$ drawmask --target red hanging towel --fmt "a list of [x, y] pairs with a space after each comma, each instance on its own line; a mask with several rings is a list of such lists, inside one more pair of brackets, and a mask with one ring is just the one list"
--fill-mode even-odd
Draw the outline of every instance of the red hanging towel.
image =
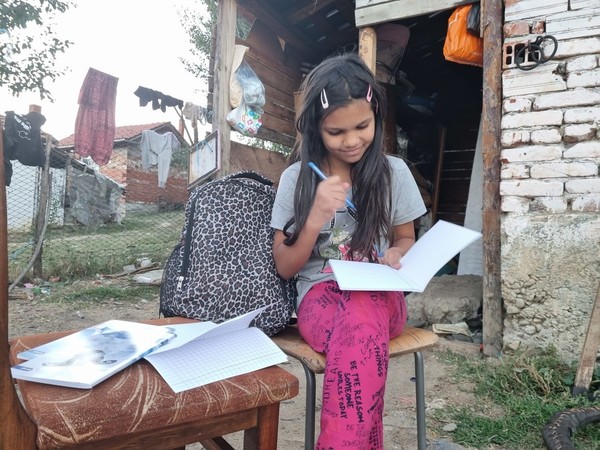
[[456, 8], [448, 20], [448, 28], [443, 51], [444, 56], [446, 60], [458, 63], [478, 66], [483, 67], [483, 39], [468, 32], [467, 23], [469, 13], [473, 4], [461, 6]]
[[115, 107], [118, 78], [111, 76], [90, 67], [80, 90], [78, 103], [79, 107], [75, 125], [74, 144], [74, 151], [82, 157], [90, 156], [98, 165], [105, 165], [109, 162], [114, 143], [115, 129]]

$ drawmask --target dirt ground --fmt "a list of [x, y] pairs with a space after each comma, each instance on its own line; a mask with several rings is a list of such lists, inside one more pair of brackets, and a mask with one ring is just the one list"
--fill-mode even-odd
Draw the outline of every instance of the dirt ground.
[[[61, 330], [80, 329], [109, 319], [138, 320], [158, 318], [158, 287], [154, 295], [129, 301], [106, 299], [99, 302], [47, 302], [43, 293], [32, 296], [31, 292], [17, 291], [9, 299], [9, 325], [11, 337]], [[452, 442], [451, 434], [441, 430], [446, 424], [431, 418], [431, 413], [434, 409], [457, 405], [479, 407], [468, 383], [457, 383], [452, 377], [452, 367], [443, 362], [440, 354], [447, 349], [477, 357], [478, 349], [472, 344], [466, 344], [442, 339], [437, 349], [424, 352], [425, 364], [428, 440], [434, 449], [449, 448], [445, 445]], [[391, 359], [390, 366], [384, 416], [386, 450], [412, 450], [417, 448], [416, 439], [415, 386], [411, 379], [414, 375], [414, 359], [412, 355]], [[282, 404], [280, 412], [279, 448], [287, 450], [303, 449], [304, 433], [305, 389], [303, 369], [297, 361], [290, 359], [283, 367], [298, 377], [300, 381], [300, 392], [298, 396]], [[88, 286], [81, 282], [62, 289], [69, 290], [81, 290], [107, 283], [116, 287], [132, 281], [127, 279], [90, 281]], [[237, 449], [242, 436], [238, 433], [230, 438]], [[318, 376], [317, 399], [317, 408], [320, 407], [319, 395], [322, 376]], [[202, 449], [199, 444], [188, 446], [189, 450]], [[452, 446], [453, 450], [464, 447]], [[55, 294], [57, 288], [51, 286]]]

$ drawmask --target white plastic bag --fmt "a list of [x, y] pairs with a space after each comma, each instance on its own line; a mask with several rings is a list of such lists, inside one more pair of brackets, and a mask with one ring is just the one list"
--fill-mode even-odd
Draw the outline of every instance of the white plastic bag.
[[261, 108], [248, 106], [242, 100], [238, 107], [229, 112], [227, 116], [227, 120], [231, 127], [235, 130], [246, 136], [251, 135], [256, 135], [262, 124], [262, 117], [263, 111]]

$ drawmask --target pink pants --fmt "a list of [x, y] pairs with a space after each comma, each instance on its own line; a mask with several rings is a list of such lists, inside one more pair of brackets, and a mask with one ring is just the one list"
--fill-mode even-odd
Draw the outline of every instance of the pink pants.
[[303, 338], [314, 350], [325, 353], [327, 357], [323, 383], [321, 420], [321, 430], [316, 446], [317, 450], [342, 449], [383, 449], [383, 425], [382, 420], [389, 355], [389, 340], [401, 333], [406, 322], [406, 306], [403, 292], [340, 291], [335, 281], [327, 281], [313, 286], [303, 299], [297, 313], [299, 330]]

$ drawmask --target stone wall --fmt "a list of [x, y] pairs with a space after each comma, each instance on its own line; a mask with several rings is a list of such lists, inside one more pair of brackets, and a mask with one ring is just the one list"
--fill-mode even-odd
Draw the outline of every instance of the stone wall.
[[[600, 276], [600, 1], [564, 0], [506, 0], [505, 9], [503, 71], [502, 75], [503, 99], [501, 170], [500, 190], [502, 214], [501, 261], [502, 294], [505, 310], [503, 345], [513, 350], [521, 345], [543, 347], [554, 344], [564, 360], [578, 360]], [[554, 58], [529, 70], [518, 69], [517, 51], [529, 42], [546, 35], [553, 35], [559, 43]], [[544, 54], [550, 54], [552, 41], [545, 39]]]

